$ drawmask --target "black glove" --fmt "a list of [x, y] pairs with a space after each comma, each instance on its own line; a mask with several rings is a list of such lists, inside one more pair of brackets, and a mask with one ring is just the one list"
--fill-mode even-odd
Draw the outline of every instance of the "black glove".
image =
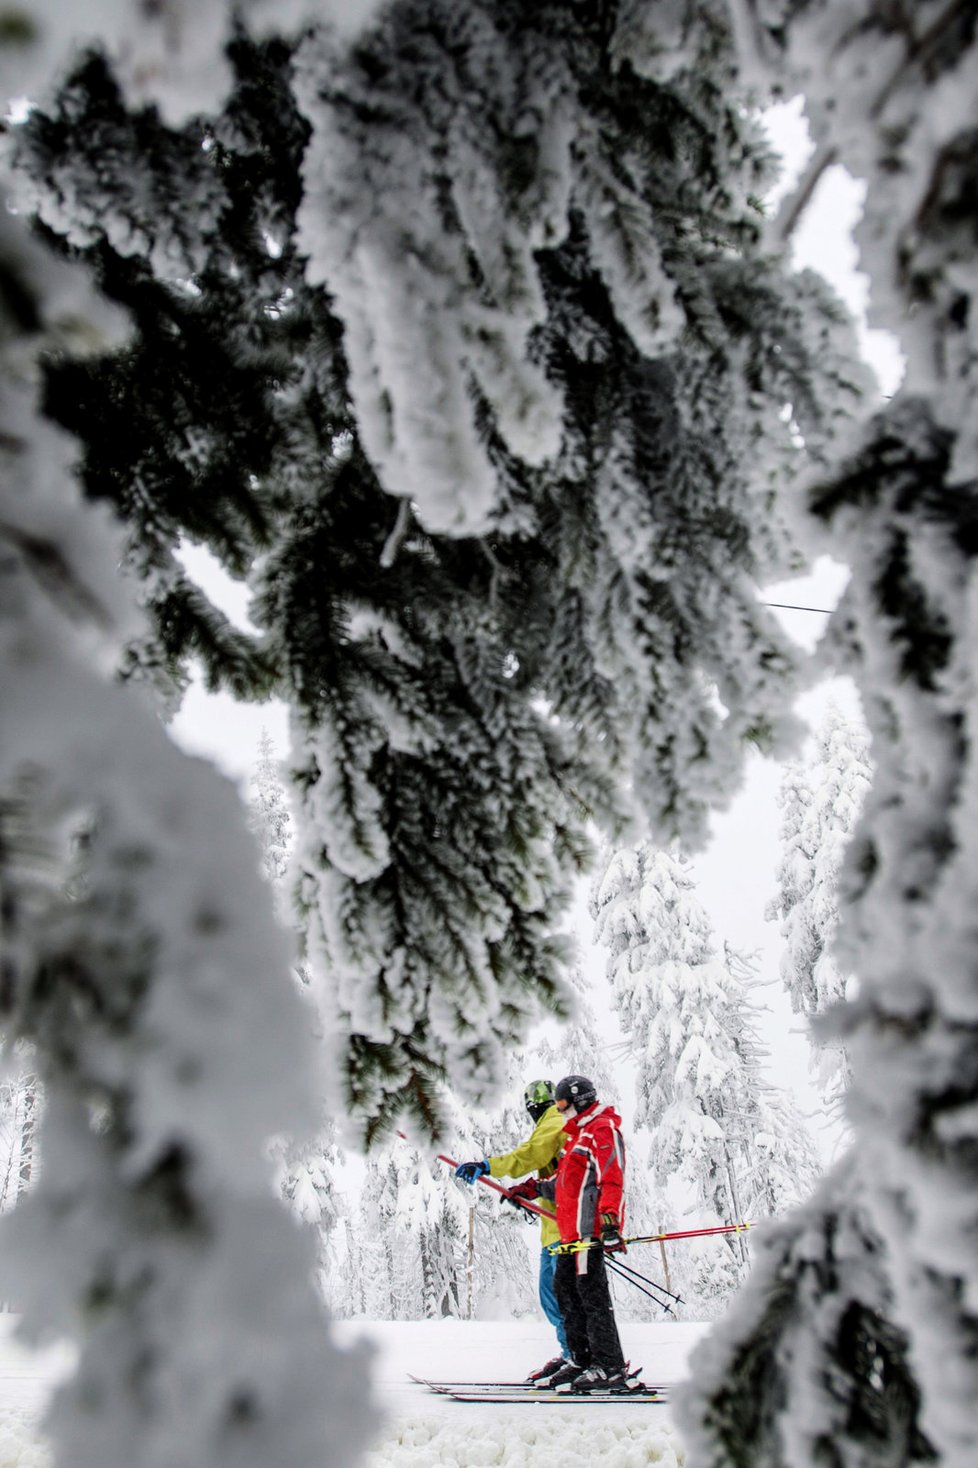
[[600, 1238], [603, 1249], [607, 1252], [627, 1252], [627, 1247], [621, 1235], [617, 1216], [611, 1213], [603, 1213], [601, 1217], [601, 1233]]

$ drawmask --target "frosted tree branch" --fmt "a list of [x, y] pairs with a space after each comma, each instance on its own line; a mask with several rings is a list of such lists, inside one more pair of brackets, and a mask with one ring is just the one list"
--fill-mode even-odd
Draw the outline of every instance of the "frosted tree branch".
[[382, 550], [380, 558], [380, 564], [383, 569], [388, 569], [393, 565], [402, 544], [408, 533], [411, 524], [412, 516], [411, 504], [409, 498], [401, 499], [395, 524]]
[[907, 53], [876, 97], [869, 114], [874, 120], [878, 119], [890, 98], [906, 77], [909, 71], [929, 54], [955, 20], [973, 7], [970, 0], [951, 0], [951, 2], [917, 40], [908, 44]]
[[818, 149], [798, 186], [786, 200], [775, 221], [773, 235], [781, 244], [787, 243], [801, 219], [825, 173], [837, 160], [837, 150], [833, 144]]

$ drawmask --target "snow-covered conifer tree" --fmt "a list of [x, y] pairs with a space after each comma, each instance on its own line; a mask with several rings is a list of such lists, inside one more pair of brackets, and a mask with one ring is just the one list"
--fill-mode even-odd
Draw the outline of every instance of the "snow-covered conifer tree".
[[0, 1213], [6, 1212], [27, 1195], [36, 1180], [38, 1165], [37, 1136], [41, 1103], [41, 1094], [38, 1077], [32, 1063], [30, 1047], [14, 1047], [22, 1053], [4, 1057], [4, 1076], [0, 1088]]
[[589, 983], [578, 962], [569, 975], [568, 982], [574, 998], [574, 1010], [571, 1018], [557, 1033], [544, 1038], [533, 1047], [531, 1067], [556, 1082], [564, 1075], [584, 1074], [594, 1081], [599, 1097], [617, 1106], [623, 1103], [620, 1081], [616, 1073], [614, 1032], [607, 1033], [607, 1026], [599, 1021], [598, 1011], [606, 997], [597, 986]]
[[[747, 989], [753, 968], [735, 953], [719, 952], [686, 858], [645, 844], [613, 853], [590, 899], [596, 939], [609, 950], [608, 967], [613, 995], [637, 1065], [636, 1122], [650, 1133], [650, 1164], [662, 1189], [673, 1179], [685, 1182], [703, 1223], [738, 1222], [778, 1213], [809, 1191], [817, 1174], [811, 1141], [786, 1098], [778, 1098], [761, 1076], [762, 1056]], [[694, 1293], [712, 1314], [746, 1274], [749, 1258], [745, 1236], [737, 1235], [691, 1251], [701, 1265]]]
[[291, 844], [290, 817], [285, 786], [275, 753], [274, 745], [267, 731], [263, 729], [260, 737], [258, 757], [252, 777], [249, 805], [249, 822], [261, 845], [263, 870], [267, 879], [274, 883], [280, 883], [286, 872]]
[[369, 1162], [356, 1221], [359, 1267], [366, 1268], [365, 1299], [367, 1316], [385, 1319], [415, 1319], [465, 1316], [467, 1303], [466, 1278], [467, 1206], [447, 1169], [405, 1141], [397, 1139]]
[[[778, 894], [768, 907], [768, 917], [780, 919], [780, 930], [787, 946], [781, 960], [781, 975], [794, 1011], [815, 1020], [845, 998], [851, 977], [840, 971], [832, 950], [839, 919], [840, 885], [844, 854], [862, 810], [872, 777], [866, 728], [832, 708], [814, 735], [814, 756], [805, 763], [794, 763], [786, 770], [779, 797], [782, 812], [781, 853], [778, 869]], [[808, 1029], [818, 1062], [818, 1073], [828, 1101], [837, 1100], [849, 1084], [849, 1062], [839, 1036], [825, 1037], [817, 1024]]]
[[358, 1206], [353, 1210], [351, 1230], [346, 1240], [348, 1255], [348, 1272], [357, 1276], [359, 1287], [349, 1293], [348, 1312], [376, 1319], [423, 1318], [420, 1303], [420, 1272], [415, 1255], [414, 1237], [399, 1237], [395, 1226], [398, 1173], [388, 1148], [371, 1156], [360, 1191]]

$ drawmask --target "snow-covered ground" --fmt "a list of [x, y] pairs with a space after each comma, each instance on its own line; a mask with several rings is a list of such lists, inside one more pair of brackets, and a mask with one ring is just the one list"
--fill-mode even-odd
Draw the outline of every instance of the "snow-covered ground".
[[71, 1355], [67, 1350], [54, 1349], [38, 1353], [28, 1352], [17, 1346], [12, 1337], [17, 1321], [16, 1316], [4, 1312], [0, 1317], [0, 1468], [47, 1468], [51, 1461], [50, 1455], [37, 1433], [35, 1424], [53, 1385], [61, 1375], [70, 1369]]
[[[616, 1468], [680, 1467], [686, 1459], [666, 1405], [597, 1405], [577, 1406], [461, 1404], [435, 1395], [409, 1380], [409, 1373], [434, 1379], [519, 1379], [551, 1354], [552, 1336], [544, 1323], [532, 1319], [500, 1322], [340, 1322], [337, 1328], [345, 1340], [367, 1335], [376, 1345], [374, 1380], [383, 1415], [365, 1468], [554, 1468], [592, 1468], [595, 1461], [612, 1462]], [[51, 1459], [35, 1425], [51, 1386], [70, 1363], [67, 1351], [52, 1350], [36, 1356], [21, 1349], [11, 1338], [16, 1317], [0, 1315], [0, 1468], [49, 1468]], [[681, 1381], [690, 1349], [706, 1327], [694, 1324], [634, 1324], [622, 1328], [624, 1349], [649, 1382], [668, 1383]]]

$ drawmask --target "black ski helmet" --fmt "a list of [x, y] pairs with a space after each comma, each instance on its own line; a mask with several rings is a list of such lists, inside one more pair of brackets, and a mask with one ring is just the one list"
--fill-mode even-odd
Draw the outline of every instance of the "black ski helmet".
[[537, 1080], [528, 1084], [524, 1093], [524, 1098], [526, 1109], [534, 1121], [538, 1121], [543, 1114], [554, 1102], [554, 1087], [551, 1080]]
[[598, 1096], [593, 1081], [579, 1075], [570, 1075], [558, 1081], [555, 1090], [555, 1100], [567, 1100], [578, 1113], [585, 1110], [595, 1102]]

